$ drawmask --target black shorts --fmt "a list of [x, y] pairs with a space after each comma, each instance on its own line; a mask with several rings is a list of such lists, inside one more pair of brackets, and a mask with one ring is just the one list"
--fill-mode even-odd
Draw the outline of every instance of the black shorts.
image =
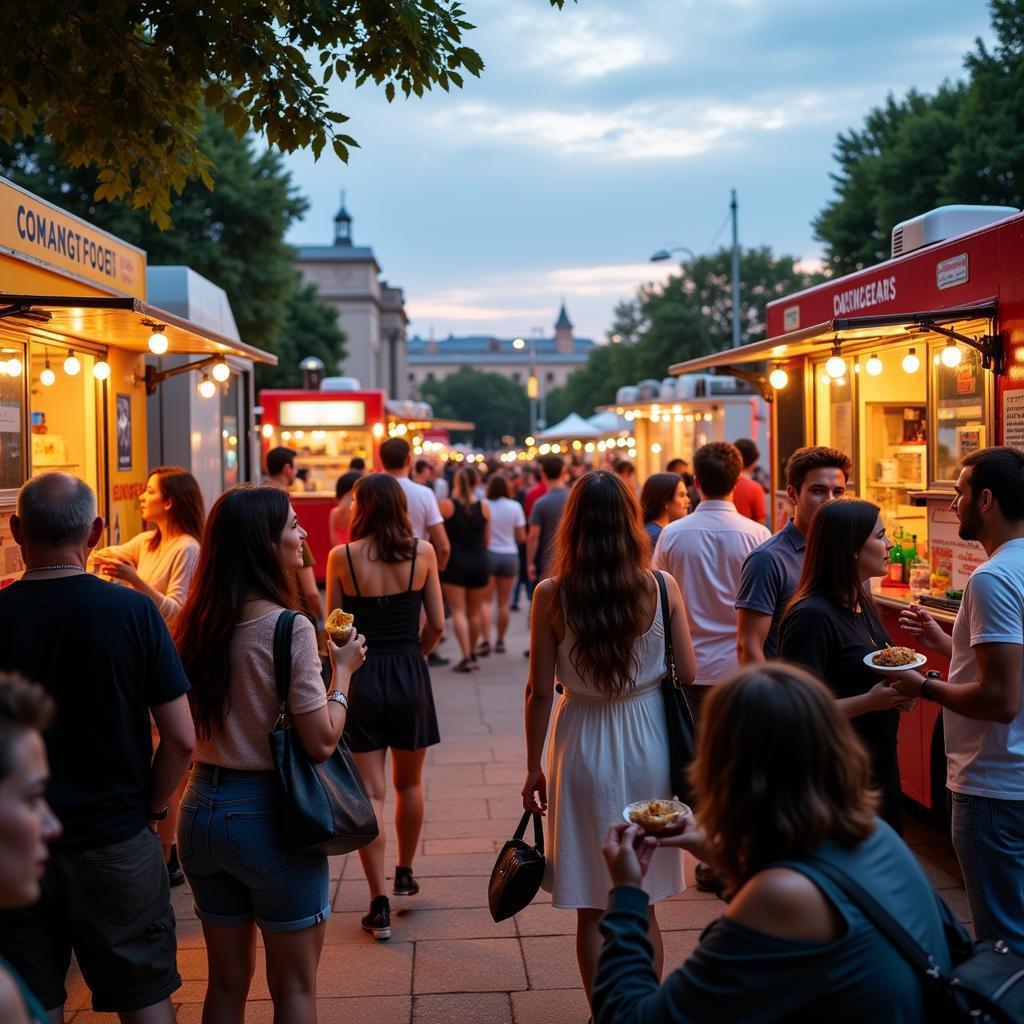
[[163, 1001], [182, 985], [176, 966], [175, 920], [169, 897], [169, 884], [160, 841], [148, 827], [130, 838], [101, 848], [54, 852], [43, 882], [41, 899], [34, 907], [0, 912], [0, 954], [11, 963], [48, 1011], [66, 1002], [65, 982], [73, 950], [97, 1012], [122, 1012], [142, 1009]]

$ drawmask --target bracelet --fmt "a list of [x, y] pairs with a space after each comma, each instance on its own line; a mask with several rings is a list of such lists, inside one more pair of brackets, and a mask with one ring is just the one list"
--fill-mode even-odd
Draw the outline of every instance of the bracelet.
[[147, 820], [152, 821], [162, 821], [167, 818], [169, 811], [168, 805], [165, 805], [162, 810], [155, 812], [147, 809], [146, 816]]
[[327, 692], [327, 699], [339, 703], [346, 709], [348, 709], [349, 704], [347, 696], [342, 690], [336, 689]]

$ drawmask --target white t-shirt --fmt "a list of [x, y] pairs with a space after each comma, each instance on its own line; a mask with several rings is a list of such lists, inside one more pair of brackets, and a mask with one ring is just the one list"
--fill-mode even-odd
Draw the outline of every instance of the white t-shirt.
[[523, 509], [519, 502], [509, 498], [497, 498], [486, 502], [490, 509], [490, 521], [491, 531], [488, 551], [497, 554], [518, 554], [515, 532], [515, 527], [525, 527], [526, 523]]
[[443, 523], [436, 497], [430, 488], [415, 482], [405, 476], [394, 476], [405, 493], [407, 501], [409, 517], [413, 534], [419, 539], [429, 540], [428, 527]]
[[[981, 678], [972, 647], [984, 643], [1010, 643], [1024, 646], [1024, 538], [1006, 542], [995, 551], [989, 560], [974, 570], [967, 583], [953, 629], [949, 682], [963, 684]], [[1024, 708], [1023, 704], [1014, 721], [1007, 724], [970, 719], [944, 708], [943, 715], [948, 768], [948, 787], [954, 792], [992, 799], [1024, 800]]]
[[439, 502], [449, 497], [449, 486], [447, 480], [442, 476], [438, 476], [433, 483], [433, 489], [435, 496]]

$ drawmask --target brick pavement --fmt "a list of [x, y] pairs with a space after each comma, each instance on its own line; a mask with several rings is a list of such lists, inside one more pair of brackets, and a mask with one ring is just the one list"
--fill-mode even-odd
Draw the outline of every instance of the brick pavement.
[[[331, 859], [332, 908], [318, 980], [320, 1024], [450, 1024], [584, 1024], [589, 1015], [577, 973], [574, 943], [575, 913], [553, 909], [543, 891], [532, 906], [512, 920], [494, 925], [486, 907], [486, 884], [496, 852], [517, 824], [521, 809], [518, 793], [524, 776], [523, 701], [527, 623], [523, 613], [513, 614], [507, 653], [482, 659], [482, 670], [469, 676], [436, 669], [433, 678], [443, 740], [426, 758], [426, 821], [415, 871], [422, 885], [421, 895], [406, 900], [392, 896], [393, 938], [379, 944], [359, 928], [369, 902], [357, 855]], [[187, 885], [172, 891], [178, 921], [179, 965], [184, 985], [174, 997], [179, 1024], [200, 1024], [206, 973], [205, 951]], [[686, 862], [687, 892], [659, 906], [668, 964], [678, 963], [694, 948], [701, 930], [722, 911], [723, 904], [693, 887], [691, 859]], [[962, 918], [968, 913], [949, 844], [933, 829], [910, 818], [907, 836], [933, 881]], [[88, 993], [79, 976], [71, 976], [66, 1019], [74, 1024], [110, 1024], [116, 1017], [92, 1012]], [[246, 1020], [252, 1024], [272, 1024], [272, 1014], [260, 950]], [[453, 654], [456, 645], [450, 639], [444, 653]]]

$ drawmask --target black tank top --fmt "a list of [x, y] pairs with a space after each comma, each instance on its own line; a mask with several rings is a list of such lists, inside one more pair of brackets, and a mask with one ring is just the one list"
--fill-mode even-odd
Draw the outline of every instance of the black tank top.
[[351, 596], [343, 591], [345, 608], [354, 616], [354, 625], [357, 631], [366, 637], [367, 656], [403, 653], [420, 653], [419, 627], [423, 588], [412, 590], [415, 575], [416, 553], [415, 547], [411, 561], [408, 590], [394, 594], [374, 596], [361, 595], [349, 547], [346, 543], [345, 549], [356, 594]]
[[461, 553], [486, 552], [484, 539], [487, 523], [482, 510], [482, 502], [477, 501], [468, 507], [462, 502], [453, 498], [452, 502], [455, 510], [452, 516], [444, 521], [444, 526], [453, 550]]

